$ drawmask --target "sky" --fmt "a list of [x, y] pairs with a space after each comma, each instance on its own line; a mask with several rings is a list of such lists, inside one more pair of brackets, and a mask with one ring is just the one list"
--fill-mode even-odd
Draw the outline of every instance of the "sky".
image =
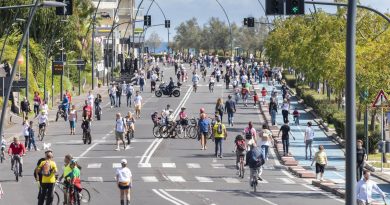
[[[175, 34], [175, 29], [180, 23], [195, 17], [200, 25], [204, 25], [212, 17], [217, 17], [227, 23], [227, 21], [222, 9], [217, 2], [217, 0], [154, 0], [159, 4], [167, 19], [171, 20], [170, 38], [172, 41]], [[238, 26], [242, 24], [243, 18], [251, 16], [257, 18], [265, 15], [259, 3], [259, 1], [265, 6], [265, 0], [222, 0], [218, 0], [225, 9], [231, 23], [235, 22]], [[383, 12], [388, 12], [390, 8], [390, 0], [360, 0], [361, 4], [369, 6]], [[149, 13], [152, 17], [152, 25], [157, 24], [163, 24], [165, 19], [162, 13], [156, 5], [152, 5]], [[164, 42], [167, 41], [168, 31], [162, 26], [156, 26], [148, 29], [146, 38], [153, 32], [157, 32]], [[144, 14], [152, 1], [152, 0], [145, 0], [140, 8], [144, 7]], [[335, 11], [334, 7], [326, 6], [317, 6], [317, 8], [322, 8], [330, 13]], [[305, 7], [306, 13], [310, 13], [309, 9], [313, 12], [313, 6], [306, 4]], [[140, 1], [141, 0], [136, 0], [136, 8]], [[143, 27], [140, 22], [136, 27]], [[331, 0], [315, 0], [318, 1], [333, 1]]]

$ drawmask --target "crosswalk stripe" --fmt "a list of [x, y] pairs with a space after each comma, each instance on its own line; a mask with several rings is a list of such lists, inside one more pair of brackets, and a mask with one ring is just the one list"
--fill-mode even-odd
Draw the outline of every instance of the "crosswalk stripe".
[[284, 182], [282, 183], [289, 184], [296, 184], [295, 181], [292, 180], [288, 178], [277, 178], [282, 181]]
[[181, 182], [186, 182], [186, 180], [181, 176], [167, 176], [170, 181], [174, 182], [178, 182], [183, 183]]
[[240, 180], [236, 179], [237, 178], [233, 178], [227, 177], [229, 178], [222, 178], [228, 183], [240, 183]]
[[149, 163], [138, 163], [138, 168], [151, 168], [151, 164]]
[[[258, 180], [258, 183], [263, 184], [268, 184], [269, 182], [263, 178], [261, 179], [263, 180]], [[247, 178], [248, 182], [250, 180], [250, 176], [248, 176]]]
[[165, 168], [176, 168], [176, 164], [174, 163], [162, 163], [162, 167]]
[[217, 169], [224, 168], [225, 168], [225, 165], [223, 164], [211, 164], [212, 167]]
[[187, 163], [187, 167], [190, 168], [200, 168], [200, 164], [196, 163]]
[[214, 181], [210, 178], [206, 177], [195, 176], [195, 177], [199, 182], [204, 183], [209, 183]]
[[157, 182], [160, 181], [156, 178], [158, 177], [152, 176], [143, 176], [142, 178], [144, 182]]
[[103, 182], [103, 178], [101, 177], [88, 177], [88, 181], [91, 182]]
[[92, 164], [88, 164], [87, 168], [101, 168], [102, 164], [100, 163], [90, 163]]
[[122, 167], [121, 164], [122, 163], [113, 163], [113, 168], [118, 168]]

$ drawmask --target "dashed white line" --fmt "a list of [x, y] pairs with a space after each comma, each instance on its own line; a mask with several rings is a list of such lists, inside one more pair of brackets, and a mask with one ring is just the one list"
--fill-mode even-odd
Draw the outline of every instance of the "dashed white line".
[[170, 181], [173, 182], [175, 182], [182, 183], [187, 181], [181, 176], [167, 176]]
[[152, 176], [143, 176], [142, 178], [144, 182], [150, 183], [154, 183], [160, 181], [156, 178], [158, 177]]
[[204, 177], [196, 176], [194, 177], [201, 183], [210, 183], [214, 181], [210, 178], [208, 177]]
[[90, 163], [92, 164], [88, 164], [87, 168], [95, 169], [100, 168], [101, 168], [102, 164], [103, 163]]
[[188, 163], [186, 164], [188, 168], [193, 169], [201, 168], [200, 164], [196, 163]]

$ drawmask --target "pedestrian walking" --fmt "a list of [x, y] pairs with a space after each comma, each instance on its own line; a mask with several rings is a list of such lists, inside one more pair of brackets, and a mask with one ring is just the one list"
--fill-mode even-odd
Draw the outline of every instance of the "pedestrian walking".
[[38, 92], [35, 92], [34, 95], [34, 100], [33, 98], [34, 104], [34, 108], [35, 118], [39, 113], [39, 106], [40, 106], [42, 101], [40, 97]]
[[279, 131], [278, 136], [279, 138], [281, 131], [282, 133], [282, 138], [283, 150], [284, 156], [289, 156], [289, 141], [290, 133], [293, 138], [295, 141], [295, 137], [292, 135], [291, 130], [288, 123], [290, 122], [286, 121], [284, 125], [282, 125]]
[[295, 108], [293, 112], [293, 117], [295, 125], [299, 125], [299, 122], [300, 114], [297, 108]]
[[[212, 131], [215, 143], [215, 157], [223, 158], [222, 143], [224, 139], [225, 141], [227, 137], [227, 133], [225, 125], [224, 125], [219, 117], [216, 118], [216, 123], [214, 124], [213, 129]], [[219, 150], [219, 154], [218, 156], [218, 152]]]
[[145, 83], [145, 77], [143, 73], [142, 72], [139, 79], [140, 91], [143, 92]]
[[75, 135], [75, 130], [77, 119], [77, 112], [75, 104], [74, 106], [73, 104], [69, 113], [69, 117], [70, 129], [70, 135]]
[[28, 114], [30, 111], [30, 104], [27, 98], [25, 96], [24, 99], [21, 103], [22, 118], [24, 119], [24, 118], [28, 116]]
[[122, 90], [122, 86], [119, 84], [118, 83], [116, 90], [116, 107], [120, 107], [121, 105]]
[[127, 101], [126, 99], [127, 105], [128, 108], [130, 106], [131, 108], [131, 98], [134, 92], [134, 87], [129, 83], [126, 88], [126, 93]]
[[305, 150], [305, 158], [307, 161], [308, 157], [308, 148], [310, 151], [310, 161], [312, 158], [312, 145], [314, 138], [314, 129], [312, 127], [312, 123], [310, 122], [307, 123], [307, 128], [306, 128], [304, 136]]
[[255, 142], [256, 144], [257, 140], [257, 133], [255, 127], [254, 129], [253, 124], [250, 120], [248, 123], [248, 126], [244, 129], [244, 133], [246, 140], [251, 140]]
[[110, 90], [109, 88], [109, 93], [111, 104], [111, 108], [113, 108], [116, 104], [116, 88], [114, 84], [112, 84]]
[[210, 131], [211, 125], [210, 127], [210, 122], [207, 118], [205, 113], [201, 113], [200, 116], [200, 118], [198, 122], [199, 132], [198, 132], [199, 134], [198, 138], [201, 142], [201, 150], [206, 150], [207, 148], [207, 139]]
[[117, 185], [120, 191], [120, 204], [123, 205], [130, 205], [131, 197], [131, 190], [130, 192], [132, 185], [132, 174], [130, 170], [127, 166], [127, 161], [126, 159], [122, 159], [121, 162], [121, 167], [116, 170], [116, 175]]
[[235, 101], [232, 100], [232, 96], [230, 95], [228, 95], [228, 99], [225, 103], [225, 112], [227, 113], [228, 117], [228, 122], [229, 126], [233, 126], [234, 114], [236, 112], [236, 108], [235, 105], [236, 105]]
[[262, 154], [263, 154], [265, 160], [268, 160], [269, 147], [272, 146], [273, 146], [273, 138], [272, 133], [269, 129], [268, 125], [267, 124], [263, 124], [261, 133], [260, 134], [260, 142], [259, 144], [262, 150]]
[[382, 191], [374, 181], [370, 179], [371, 172], [368, 170], [364, 170], [363, 173], [363, 179], [359, 180], [356, 186], [357, 194], [357, 204], [360, 205], [370, 205], [373, 201], [372, 197], [373, 191], [374, 191], [382, 196], [383, 200], [385, 201], [386, 194]]
[[289, 108], [290, 106], [287, 100], [288, 99], [284, 99], [281, 107], [282, 109], [282, 114], [284, 123], [286, 123], [287, 120], [288, 122]]
[[134, 98], [135, 113], [137, 118], [141, 118], [140, 117], [142, 106], [142, 102], [143, 98], [142, 97], [139, 93], [139, 91], [136, 91], [136, 96]]
[[311, 165], [312, 167], [315, 161], [316, 165], [315, 163], [316, 168], [316, 179], [322, 181], [323, 181], [323, 176], [326, 165], [327, 167], [328, 162], [326, 153], [325, 153], [323, 145], [319, 145], [319, 151], [316, 152], [312, 162]]
[[25, 142], [24, 146], [27, 147], [29, 143], [29, 126], [28, 117], [25, 117], [23, 123], [22, 122], [23, 129], [22, 127], [22, 132], [25, 138]]
[[219, 116], [221, 122], [223, 121], [223, 117], [224, 111], [223, 101], [222, 98], [218, 98], [217, 101], [215, 108], [215, 114], [216, 112]]
[[124, 135], [127, 131], [126, 127], [126, 123], [124, 118], [122, 118], [120, 113], [117, 113], [116, 116], [115, 133], [116, 138], [116, 142], [117, 148], [114, 150], [119, 151], [120, 151], [120, 140], [123, 144], [125, 150], [126, 149], [126, 145], [124, 139]]
[[363, 148], [363, 141], [361, 140], [357, 140], [357, 148], [356, 152], [357, 156], [357, 164], [356, 162], [357, 170], [356, 169], [357, 177], [357, 181], [360, 181], [362, 179], [363, 171], [367, 158], [367, 152], [365, 148]]
[[272, 125], [276, 125], [276, 121], [277, 105], [274, 99], [274, 98], [271, 97], [270, 99], [269, 108], [269, 114], [271, 115], [271, 119]]
[[259, 96], [258, 96], [256, 91], [254, 91], [253, 99], [254, 103], [254, 107], [256, 108], [258, 104], [259, 100]]
[[31, 149], [31, 145], [33, 145], [33, 146], [35, 150], [35, 151], [39, 151], [39, 150], [36, 145], [35, 141], [35, 137], [33, 127], [33, 121], [30, 121], [30, 125], [28, 129], [29, 136], [28, 145], [28, 151], [32, 150]]
[[55, 173], [56, 174], [58, 169], [54, 160], [53, 154], [51, 150], [47, 150], [45, 153], [46, 157], [44, 161], [42, 161], [35, 171], [36, 176], [37, 175], [42, 174], [41, 187], [41, 192], [39, 196], [38, 203], [38, 205], [44, 205], [45, 200], [46, 200], [46, 204], [48, 205], [52, 204], [54, 191], [54, 188], [56, 181]]

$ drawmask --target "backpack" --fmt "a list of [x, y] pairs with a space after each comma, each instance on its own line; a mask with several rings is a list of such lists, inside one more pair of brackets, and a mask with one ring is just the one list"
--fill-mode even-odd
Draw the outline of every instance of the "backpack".
[[242, 152], [246, 150], [246, 143], [244, 139], [239, 139], [241, 140], [236, 140], [236, 143], [237, 151]]
[[252, 139], [252, 134], [251, 129], [249, 129], [245, 131], [245, 138], [248, 140]]
[[46, 160], [44, 164], [41, 169], [41, 174], [44, 176], [49, 177], [51, 175], [52, 171], [51, 165], [50, 161]]
[[252, 154], [251, 155], [250, 162], [252, 166], [257, 168], [261, 166], [265, 163], [265, 161], [262, 154], [261, 153], [260, 149], [256, 147], [257, 148], [255, 148], [251, 150]]
[[219, 123], [217, 128], [217, 132], [218, 134], [222, 134], [223, 132], [222, 125], [223, 124]]

